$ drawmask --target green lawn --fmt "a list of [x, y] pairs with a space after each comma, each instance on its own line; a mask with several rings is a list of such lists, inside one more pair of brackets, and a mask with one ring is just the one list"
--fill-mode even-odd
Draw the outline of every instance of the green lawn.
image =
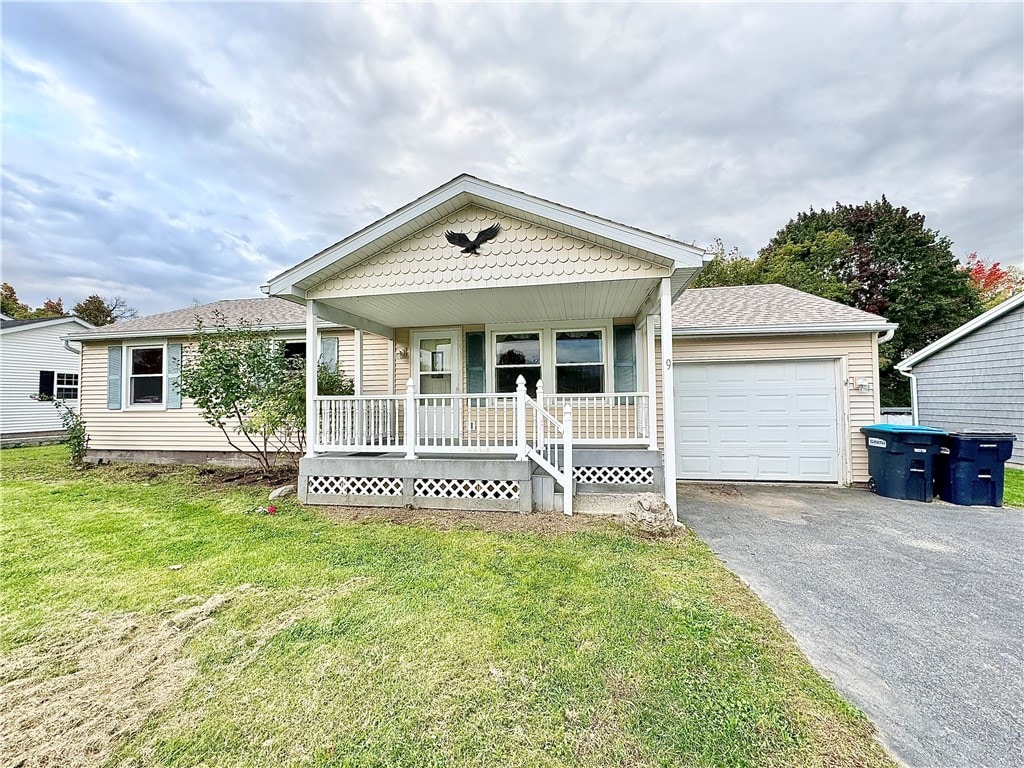
[[283, 503], [274, 517], [246, 513], [265, 499], [265, 489], [224, 487], [188, 468], [160, 472], [143, 467], [66, 470], [59, 447], [2, 451], [3, 621], [0, 631], [0, 709], [7, 738], [0, 736], [0, 764], [141, 766], [892, 766], [866, 721], [811, 668], [772, 614], [693, 536], [650, 542], [606, 525], [550, 534], [459, 526], [328, 520], [319, 510]]
[[1004, 505], [1015, 507], [1024, 507], [1024, 470], [1006, 469], [1004, 481]]

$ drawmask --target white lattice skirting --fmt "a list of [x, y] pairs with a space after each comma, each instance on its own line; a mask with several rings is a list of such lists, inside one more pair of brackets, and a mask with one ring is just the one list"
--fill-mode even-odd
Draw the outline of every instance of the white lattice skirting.
[[516, 500], [520, 497], [520, 482], [515, 480], [492, 480], [482, 479], [468, 480], [435, 478], [415, 479], [414, 496], [437, 498], [466, 499]]
[[327, 476], [309, 476], [307, 486], [307, 493], [314, 494], [379, 496], [400, 496], [402, 492], [402, 478], [386, 477], [349, 477]]
[[654, 468], [641, 466], [637, 467], [595, 466], [574, 466], [573, 471], [573, 477], [577, 483], [586, 484], [621, 485], [652, 485], [654, 481]]

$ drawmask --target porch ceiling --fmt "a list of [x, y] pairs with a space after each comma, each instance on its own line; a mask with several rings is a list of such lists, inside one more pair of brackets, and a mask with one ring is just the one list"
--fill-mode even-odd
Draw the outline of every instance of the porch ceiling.
[[594, 320], [635, 316], [651, 293], [658, 287], [659, 280], [655, 278], [556, 284], [537, 286], [480, 288], [422, 293], [389, 294], [319, 299], [317, 303], [326, 305], [374, 323], [392, 328], [456, 325]]

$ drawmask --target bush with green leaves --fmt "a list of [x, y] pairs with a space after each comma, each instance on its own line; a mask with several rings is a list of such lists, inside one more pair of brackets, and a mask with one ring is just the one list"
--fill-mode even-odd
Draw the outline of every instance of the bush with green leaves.
[[62, 443], [67, 446], [69, 453], [69, 464], [73, 467], [82, 467], [88, 446], [88, 437], [85, 423], [80, 414], [61, 400], [53, 400], [54, 404], [59, 413], [65, 433]]
[[[270, 471], [281, 457], [295, 458], [305, 451], [305, 381], [304, 362], [300, 359], [289, 359], [280, 340], [246, 322], [230, 325], [222, 315], [216, 315], [212, 325], [207, 326], [197, 319], [195, 338], [185, 347], [178, 386], [181, 395], [192, 400], [207, 423], [219, 428], [234, 449], [253, 460], [264, 471]], [[318, 373], [319, 393], [325, 395], [352, 394], [352, 380], [320, 363]]]

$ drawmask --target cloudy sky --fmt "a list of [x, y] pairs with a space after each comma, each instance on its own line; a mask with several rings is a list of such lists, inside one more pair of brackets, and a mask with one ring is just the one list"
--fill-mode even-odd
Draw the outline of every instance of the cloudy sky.
[[1024, 21], [1021, 4], [647, 5], [118, 5], [3, 4], [3, 275], [32, 306], [61, 295], [68, 306], [90, 293], [121, 294], [146, 314], [218, 299], [256, 295], [263, 280], [463, 172], [662, 234], [707, 246], [715, 237], [752, 254], [798, 211], [881, 197], [924, 213], [930, 226], [949, 236], [959, 257], [975, 250], [989, 261], [1021, 264], [1024, 209]]

